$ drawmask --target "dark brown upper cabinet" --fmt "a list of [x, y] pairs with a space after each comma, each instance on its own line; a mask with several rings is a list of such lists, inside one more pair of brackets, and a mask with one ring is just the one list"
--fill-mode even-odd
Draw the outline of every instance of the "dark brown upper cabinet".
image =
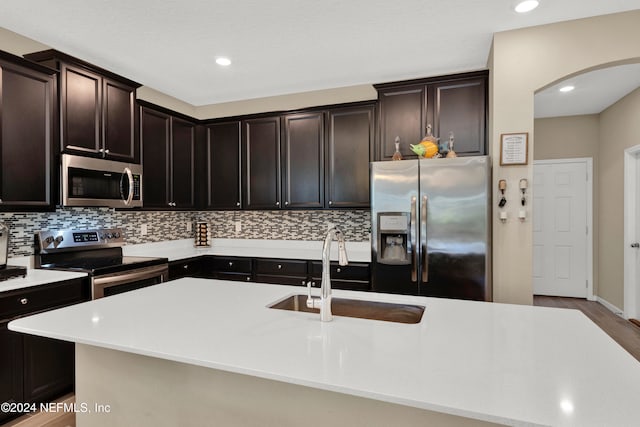
[[324, 208], [324, 159], [325, 155], [324, 118], [323, 112], [310, 112], [306, 113], [290, 114], [283, 116], [282, 160], [282, 193], [284, 201], [284, 208], [290, 209], [303, 208]]
[[365, 208], [370, 206], [369, 177], [369, 164], [373, 157], [372, 150], [375, 137], [375, 105], [358, 106], [330, 109], [327, 114], [327, 152], [326, 207], [333, 208]]
[[281, 177], [280, 128], [280, 116], [244, 119], [242, 123], [243, 157], [243, 169], [244, 207], [248, 209], [281, 209]]
[[409, 144], [416, 144], [425, 136], [427, 125], [432, 124], [434, 136], [440, 138], [441, 145], [448, 141], [450, 132], [453, 132], [455, 140], [454, 149], [458, 156], [481, 155], [486, 154], [487, 116], [487, 87], [488, 71], [481, 71], [433, 78], [375, 85], [378, 91], [379, 111], [379, 127], [377, 147], [375, 155], [377, 160], [390, 160], [395, 150], [395, 138], [400, 137], [400, 150], [404, 158], [414, 158], [418, 157], [410, 150]]
[[179, 209], [191, 209], [195, 207], [195, 123], [186, 118], [178, 117], [165, 109], [145, 103], [140, 108], [140, 139], [142, 143], [142, 159], [144, 167], [142, 192], [143, 196], [143, 203], [145, 208]]
[[60, 71], [60, 117], [61, 147], [63, 152], [96, 157], [108, 158], [114, 160], [140, 163], [139, 141], [136, 134], [136, 109], [135, 105], [136, 91], [140, 84], [55, 50], [47, 50], [26, 55], [25, 58], [51, 67]]
[[57, 84], [55, 71], [7, 53], [0, 51], [0, 211], [42, 210], [41, 211], [55, 210], [57, 186], [54, 151], [58, 144], [57, 133], [57, 106], [56, 95]]
[[206, 126], [206, 153], [207, 163], [205, 169], [207, 190], [205, 200], [205, 208], [212, 209], [237, 210], [241, 208], [242, 193], [241, 172], [241, 124], [239, 120], [210, 124]]

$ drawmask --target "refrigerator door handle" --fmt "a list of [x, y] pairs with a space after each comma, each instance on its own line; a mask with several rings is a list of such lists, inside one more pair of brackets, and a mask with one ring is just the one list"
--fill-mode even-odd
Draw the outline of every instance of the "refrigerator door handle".
[[421, 214], [421, 229], [420, 238], [421, 242], [422, 264], [422, 283], [428, 283], [428, 262], [427, 239], [427, 214], [428, 197], [423, 195], [422, 199]]
[[412, 196], [411, 201], [411, 238], [410, 236], [412, 252], [411, 253], [412, 262], [411, 277], [412, 282], [417, 282], [418, 268], [418, 258], [417, 260], [418, 252], [417, 241], [418, 226], [416, 214], [417, 208], [417, 198], [414, 196]]

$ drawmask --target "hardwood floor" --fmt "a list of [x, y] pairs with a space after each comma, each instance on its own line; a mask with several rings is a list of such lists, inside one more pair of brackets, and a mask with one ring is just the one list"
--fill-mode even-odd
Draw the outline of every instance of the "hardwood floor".
[[589, 301], [585, 299], [560, 297], [538, 296], [534, 296], [534, 305], [539, 306], [554, 307], [576, 309], [580, 310], [595, 323], [639, 361], [640, 361], [640, 326], [635, 325], [612, 312], [601, 304], [594, 301]]

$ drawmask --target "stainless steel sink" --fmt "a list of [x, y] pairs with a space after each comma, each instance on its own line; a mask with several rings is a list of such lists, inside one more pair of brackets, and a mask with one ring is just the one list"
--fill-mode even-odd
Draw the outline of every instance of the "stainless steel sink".
[[[420, 322], [424, 312], [425, 306], [405, 304], [338, 298], [333, 297], [331, 301], [331, 310], [333, 315], [394, 322], [400, 323], [413, 324]], [[269, 308], [293, 311], [297, 311], [315, 313], [319, 313], [319, 309], [308, 308], [306, 304], [307, 295], [295, 294], [283, 300], [280, 300], [268, 306]]]

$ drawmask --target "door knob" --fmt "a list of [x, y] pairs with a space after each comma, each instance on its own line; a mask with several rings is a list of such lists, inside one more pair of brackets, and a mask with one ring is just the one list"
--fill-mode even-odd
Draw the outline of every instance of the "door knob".
[[633, 248], [640, 248], [640, 243], [635, 242], [637, 243], [632, 243], [630, 246]]

